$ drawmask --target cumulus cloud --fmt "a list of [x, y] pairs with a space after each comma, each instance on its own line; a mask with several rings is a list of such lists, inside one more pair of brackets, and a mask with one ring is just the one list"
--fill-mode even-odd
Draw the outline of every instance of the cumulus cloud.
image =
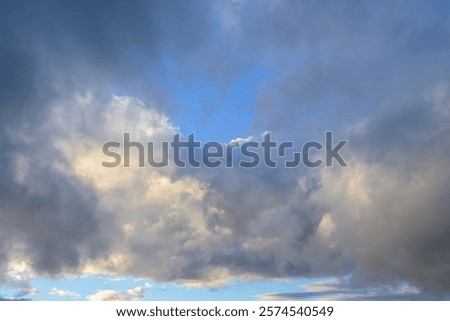
[[135, 287], [135, 288], [127, 290], [127, 294], [131, 296], [132, 297], [138, 298], [142, 298], [144, 295], [144, 287]]
[[130, 299], [129, 297], [122, 293], [118, 291], [112, 290], [99, 290], [95, 292], [97, 293], [88, 296], [87, 299], [91, 301], [129, 301]]
[[74, 292], [68, 290], [64, 290], [53, 287], [51, 291], [49, 293], [50, 295], [55, 296], [69, 298], [73, 299], [81, 297], [80, 296], [80, 295]]
[[142, 286], [136, 287], [125, 291], [107, 290], [97, 290], [95, 294], [87, 296], [87, 299], [91, 301], [124, 301], [137, 300], [143, 298], [145, 294], [145, 290], [153, 287], [148, 283], [146, 283]]

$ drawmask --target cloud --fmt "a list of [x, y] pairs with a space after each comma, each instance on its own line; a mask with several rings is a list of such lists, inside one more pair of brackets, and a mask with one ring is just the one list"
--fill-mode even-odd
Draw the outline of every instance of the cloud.
[[0, 297], [0, 301], [30, 301], [30, 299], [18, 298], [19, 299], [13, 298], [6, 298]]
[[127, 290], [127, 294], [133, 297], [140, 298], [142, 298], [144, 295], [144, 288], [142, 287], [138, 287], [131, 289]]
[[130, 296], [136, 298], [140, 298], [144, 297], [144, 293], [146, 289], [149, 289], [153, 287], [150, 283], [146, 282], [145, 282], [143, 286], [136, 287], [132, 289], [127, 290], [126, 293]]
[[[363, 117], [370, 117], [385, 105], [411, 95], [415, 100], [418, 94], [445, 80], [446, 67], [440, 68], [446, 58], [448, 46], [444, 40], [449, 34], [448, 22], [445, 17], [449, 8], [442, 8], [444, 16], [436, 15], [436, 7], [413, 1], [406, 7], [386, 1], [353, 5], [347, 2], [325, 4], [310, 2], [283, 1], [272, 2], [270, 6], [254, 6], [243, 12], [240, 44], [256, 47], [261, 53], [260, 58], [274, 67], [277, 80], [261, 89], [255, 105], [257, 109], [255, 127], [286, 132], [288, 137], [298, 128], [302, 128], [301, 135], [317, 135], [326, 130], [340, 130], [346, 126], [350, 126]], [[273, 57], [294, 56], [293, 60], [284, 60]], [[266, 23], [257, 23], [256, 18], [263, 19]], [[286, 115], [296, 120], [287, 122]], [[427, 78], [416, 76], [420, 74], [428, 74]], [[419, 11], [420, 19], [414, 19]]]
[[87, 299], [91, 301], [129, 301], [130, 299], [129, 297], [122, 293], [118, 291], [112, 290], [97, 290], [95, 294], [87, 296]]
[[[0, 75], [0, 162], [0, 282], [26, 289], [25, 283], [31, 278], [46, 276], [55, 277], [93, 273], [149, 278], [197, 287], [220, 287], [235, 279], [248, 280], [328, 276], [346, 280], [345, 290], [341, 287], [304, 292], [375, 298], [385, 293], [367, 293], [364, 289], [394, 287], [390, 294], [412, 299], [416, 293], [398, 293], [397, 288], [402, 283], [426, 296], [445, 298], [449, 292], [449, 218], [450, 100], [448, 74], [448, 8], [437, 9], [431, 3], [413, 2], [406, 7], [388, 2], [367, 3], [271, 2], [261, 7], [257, 2], [162, 2], [122, 4], [80, 2], [76, 4], [30, 3], [6, 2], [0, 16], [0, 63], [5, 72]], [[109, 140], [122, 141], [124, 131], [140, 142], [154, 141], [157, 147], [180, 129], [171, 117], [192, 114], [191, 106], [179, 107], [176, 85], [191, 89], [193, 82], [213, 84], [218, 92], [229, 93], [231, 85], [248, 71], [248, 61], [270, 70], [269, 80], [256, 84], [259, 91], [253, 103], [253, 133], [244, 133], [238, 137], [258, 137], [255, 133], [271, 130], [277, 137], [303, 143], [305, 138], [323, 138], [323, 130], [334, 130], [338, 137], [350, 140], [346, 154], [349, 168], [303, 169], [202, 169], [101, 167], [103, 144]], [[107, 290], [92, 294], [88, 299], [129, 299], [143, 296], [144, 286], [122, 292]], [[305, 297], [302, 293], [282, 297]]]
[[49, 293], [50, 295], [55, 296], [67, 298], [75, 299], [80, 297], [80, 295], [74, 292], [72, 292], [68, 290], [63, 290], [53, 287], [51, 291]]
[[39, 290], [35, 288], [29, 286], [28, 284], [22, 283], [20, 287], [19, 285], [19, 290], [11, 297], [0, 297], [0, 301], [31, 301], [30, 297], [36, 296], [39, 294]]
[[263, 294], [259, 296], [259, 299], [269, 301], [291, 301], [299, 300], [306, 301], [304, 300], [323, 301], [434, 301], [442, 299], [438, 296], [434, 296], [429, 294], [422, 294], [414, 292], [412, 293], [395, 293], [391, 294], [387, 293], [383, 294], [369, 293], [363, 290], [361, 291], [352, 291], [347, 292], [335, 291], [330, 291], [319, 293], [313, 292], [283, 293]]
[[28, 295], [35, 296], [39, 294], [39, 290], [35, 288], [30, 288], [27, 292]]
[[329, 280], [325, 281], [319, 281], [305, 284], [300, 287], [302, 291], [287, 293], [272, 293], [262, 294], [257, 297], [261, 300], [277, 301], [290, 300], [303, 300], [326, 301], [413, 301], [433, 301], [443, 299], [437, 296], [421, 293], [418, 289], [405, 284], [401, 284], [394, 286], [367, 289], [367, 288], [354, 289], [356, 288], [346, 286], [346, 284], [338, 280]]
[[95, 294], [87, 296], [87, 299], [93, 301], [124, 301], [135, 300], [143, 298], [145, 294], [145, 290], [153, 287], [147, 282], [142, 286], [136, 287], [125, 291], [105, 290], [97, 290]]

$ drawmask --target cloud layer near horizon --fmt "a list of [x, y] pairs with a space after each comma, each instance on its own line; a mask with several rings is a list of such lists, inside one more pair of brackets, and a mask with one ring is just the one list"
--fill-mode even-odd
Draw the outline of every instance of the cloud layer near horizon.
[[[421, 2], [334, 3], [273, 1], [264, 6], [254, 1], [169, 2], [97, 3], [81, 2], [76, 4], [43, 2], [24, 3], [10, 2], [0, 14], [0, 63], [4, 71], [0, 76], [1, 158], [0, 205], [0, 282], [26, 287], [25, 280], [37, 276], [56, 276], [108, 273], [182, 283], [191, 286], [218, 287], [235, 278], [247, 280], [304, 277], [342, 277], [342, 288], [357, 288], [409, 285], [424, 293], [446, 297], [450, 292], [450, 95], [449, 71], [450, 37], [448, 8]], [[271, 78], [258, 84], [260, 90], [253, 104], [252, 135], [271, 130], [277, 137], [304, 143], [305, 138], [321, 138], [327, 129], [350, 141], [345, 153], [349, 168], [304, 169], [203, 169], [101, 168], [103, 142], [121, 139], [125, 131], [141, 142], [170, 140], [180, 125], [171, 120], [193, 107], [176, 105], [170, 86], [191, 86], [193, 81], [214, 83], [225, 96], [230, 89], [230, 83], [244, 75], [251, 60], [270, 70]]]

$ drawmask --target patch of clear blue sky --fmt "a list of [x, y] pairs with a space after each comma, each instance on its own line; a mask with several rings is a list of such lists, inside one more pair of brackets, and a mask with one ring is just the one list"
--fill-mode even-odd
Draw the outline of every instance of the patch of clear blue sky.
[[[287, 281], [265, 281], [249, 282], [233, 281], [228, 286], [216, 289], [200, 288], [190, 288], [170, 283], [160, 282], [156, 282], [152, 280], [136, 279], [129, 277], [115, 279], [104, 276], [92, 275], [84, 278], [64, 279], [35, 279], [31, 281], [31, 286], [39, 289], [39, 294], [31, 299], [36, 300], [50, 300], [54, 301], [67, 300], [86, 300], [88, 296], [94, 294], [99, 290], [110, 290], [119, 291], [124, 293], [128, 290], [139, 286], [143, 286], [147, 282], [153, 286], [145, 290], [145, 296], [140, 300], [171, 301], [176, 301], [191, 300], [196, 301], [215, 300], [219, 301], [224, 300], [258, 300], [258, 295], [269, 293], [289, 293], [301, 291], [300, 285], [311, 281], [298, 279]], [[53, 287], [79, 294], [79, 298], [71, 298], [54, 296], [49, 294]], [[11, 289], [8, 291], [1, 292], [0, 296], [7, 297], [13, 297], [16, 293]]]
[[274, 81], [274, 77], [270, 69], [257, 61], [246, 64], [244, 69], [229, 79], [220, 81], [212, 75], [202, 72], [195, 74], [189, 71], [189, 76], [183, 71], [183, 67], [169, 58], [165, 58], [161, 65], [160, 74], [157, 81], [157, 85], [161, 90], [169, 95], [169, 102], [175, 109], [170, 114], [172, 124], [178, 126], [181, 132], [186, 135], [194, 132], [197, 139], [202, 141], [213, 140], [227, 142], [237, 137], [246, 137], [252, 134], [250, 130], [254, 120], [254, 106], [256, 98], [263, 85]]

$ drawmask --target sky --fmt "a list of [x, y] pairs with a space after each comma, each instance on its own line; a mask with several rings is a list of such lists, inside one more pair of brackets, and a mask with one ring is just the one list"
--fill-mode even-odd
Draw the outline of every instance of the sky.
[[[174, 1], [5, 1], [0, 16], [0, 299], [13, 300], [450, 300], [450, 5], [445, 1], [252, 1], [248, 0]], [[110, 141], [122, 142], [124, 132], [140, 143], [155, 142], [157, 155], [163, 143], [179, 132], [184, 138], [193, 133], [200, 142], [260, 141], [267, 132], [279, 142], [292, 141], [297, 147], [312, 139], [322, 143], [330, 130], [336, 140], [348, 140], [341, 152], [348, 166], [277, 168], [177, 168], [172, 162], [164, 168], [134, 166], [106, 168], [102, 145]]]

